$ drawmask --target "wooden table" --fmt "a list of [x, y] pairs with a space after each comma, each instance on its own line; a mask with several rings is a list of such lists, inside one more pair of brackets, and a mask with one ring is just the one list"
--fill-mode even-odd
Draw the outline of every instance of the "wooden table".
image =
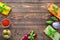
[[[22, 37], [27, 33], [33, 30], [35, 30], [35, 31], [38, 35], [38, 36], [37, 40], [52, 40], [50, 38], [45, 35], [43, 31], [44, 31], [44, 30], [47, 26], [45, 23], [45, 22], [49, 17], [49, 15], [52, 15], [48, 12], [47, 7], [50, 2], [52, 2], [56, 4], [60, 7], [59, 4], [60, 6], [59, 2], [60, 4], [60, 0], [0, 0], [0, 1], [5, 3], [9, 5], [12, 9], [12, 11], [11, 11], [9, 16], [7, 18], [11, 20], [11, 24], [10, 28], [11, 26], [10, 30], [12, 31], [12, 37], [8, 40], [21, 40]], [[0, 14], [0, 40], [4, 40], [1, 35], [2, 33], [3, 28], [1, 26], [1, 20], [7, 17]]]

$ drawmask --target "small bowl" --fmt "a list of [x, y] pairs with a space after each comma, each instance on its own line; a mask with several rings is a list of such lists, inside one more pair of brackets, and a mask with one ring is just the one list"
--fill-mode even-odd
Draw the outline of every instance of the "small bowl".
[[[11, 36], [11, 32], [9, 29], [5, 29], [3, 30], [2, 35], [2, 37], [5, 39], [9, 39]], [[7, 30], [10, 32], [10, 34], [6, 33], [4, 33], [4, 30], [6, 31]], [[8, 34], [8, 38], [4, 38], [7, 36]]]
[[60, 23], [58, 22], [54, 22], [52, 25], [55, 29], [59, 29], [60, 27]]
[[[10, 26], [10, 20], [6, 18], [2, 20], [1, 22], [1, 24], [3, 28], [9, 28]], [[3, 20], [8, 20], [9, 21], [9, 25], [6, 26], [2, 24], [2, 21], [5, 21]]]
[[[29, 32], [24, 36], [23, 36], [21, 40], [28, 40], [28, 38], [30, 34], [30, 32]], [[37, 40], [37, 34], [34, 32], [36, 35], [34, 36], [34, 40]]]

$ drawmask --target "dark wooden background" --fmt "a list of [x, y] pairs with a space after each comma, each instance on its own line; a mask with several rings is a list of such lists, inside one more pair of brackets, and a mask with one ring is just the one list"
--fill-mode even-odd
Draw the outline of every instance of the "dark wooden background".
[[[11, 27], [10, 25], [11, 28], [10, 29], [12, 32], [12, 37], [8, 40], [21, 40], [22, 37], [27, 33], [33, 30], [35, 30], [35, 31], [38, 35], [38, 36], [37, 40], [52, 40], [43, 33], [45, 32], [43, 32], [47, 25], [46, 26], [45, 22], [49, 17], [50, 13], [48, 12], [47, 7], [49, 4], [50, 3], [52, 2], [56, 4], [60, 7], [59, 4], [60, 6], [60, 0], [0, 0], [1, 2], [5, 3], [11, 7], [12, 9], [11, 13], [10, 14], [7, 18], [9, 18], [11, 22]], [[6, 17], [0, 14], [0, 40], [4, 40], [1, 36], [3, 28], [1, 26], [1, 20], [5, 18]]]

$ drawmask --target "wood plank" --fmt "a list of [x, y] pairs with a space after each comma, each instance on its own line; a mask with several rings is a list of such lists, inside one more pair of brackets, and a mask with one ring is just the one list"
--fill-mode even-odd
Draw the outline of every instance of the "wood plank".
[[57, 0], [0, 0], [2, 2], [60, 2], [60, 0], [55, 1]]
[[[40, 3], [42, 4], [38, 3], [39, 4], [32, 3], [34, 4], [30, 3], [5, 3], [8, 5], [12, 8], [12, 11], [10, 12], [48, 12], [47, 7], [48, 9], [48, 5], [51, 3]], [[60, 8], [60, 4], [59, 3], [55, 3], [59, 6]], [[18, 4], [18, 5], [17, 6], [17, 4]]]
[[[21, 29], [21, 30], [24, 29], [24, 30], [27, 30], [27, 29], [35, 29], [35, 30], [38, 30], [39, 29], [39, 27], [43, 27], [42, 25], [45, 25], [45, 22], [50, 14], [47, 13], [17, 13], [17, 16], [16, 13], [11, 13], [8, 17], [11, 20], [11, 27], [12, 29]], [[0, 27], [1, 29], [2, 27]], [[44, 14], [45, 14], [45, 15]], [[44, 16], [43, 16], [44, 15]], [[45, 18], [44, 18], [45, 17]], [[0, 23], [1, 24], [1, 23]], [[35, 27], [35, 28], [34, 28]]]
[[[48, 9], [48, 5], [51, 3], [40, 3], [42, 4], [38, 3], [37, 4], [35, 3], [5, 3], [7, 4], [12, 8], [12, 12], [48, 12], [47, 7]], [[18, 4], [18, 5], [17, 6], [17, 4]], [[12, 5], [13, 5], [13, 6], [12, 7]]]
[[[47, 7], [48, 9], [48, 5], [51, 3], [40, 3], [42, 4], [38, 3], [37, 4], [35, 3], [5, 3], [8, 5], [12, 8], [12, 11], [10, 12], [48, 12]], [[60, 7], [60, 4], [59, 3], [55, 3], [58, 4], [56, 5]], [[18, 4], [18, 5], [17, 6], [17, 4]]]
[[[17, 16], [16, 13], [11, 13], [12, 15], [9, 16], [8, 18], [10, 18], [10, 20], [11, 20], [12, 24], [18, 24], [18, 25], [21, 24], [22, 25], [22, 24], [28, 24], [29, 25], [29, 24], [31, 25], [34, 24], [35, 26], [36, 24], [39, 25], [39, 24], [44, 24], [50, 14], [50, 13], [17, 13]], [[45, 15], [44, 14], [45, 14]], [[43, 15], [44, 15], [44, 16]], [[45, 17], [45, 18], [44, 18]], [[42, 22], [42, 23], [41, 23]]]

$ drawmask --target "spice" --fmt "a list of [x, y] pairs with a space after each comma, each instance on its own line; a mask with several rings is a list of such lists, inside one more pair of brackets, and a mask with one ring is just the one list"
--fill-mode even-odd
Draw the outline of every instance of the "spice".
[[2, 25], [4, 26], [8, 26], [10, 23], [11, 22], [7, 19], [3, 19], [5, 20], [2, 20]]

